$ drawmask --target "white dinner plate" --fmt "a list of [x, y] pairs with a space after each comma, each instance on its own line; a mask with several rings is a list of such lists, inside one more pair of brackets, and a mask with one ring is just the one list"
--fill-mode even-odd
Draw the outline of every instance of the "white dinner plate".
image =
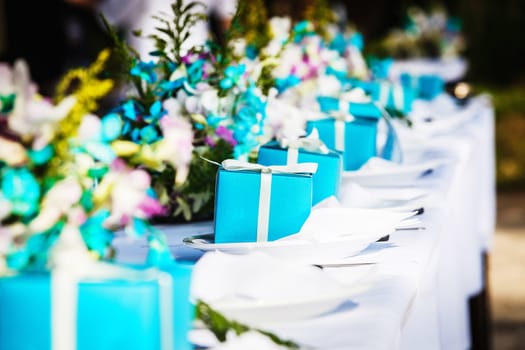
[[212, 306], [229, 318], [255, 326], [263, 327], [269, 324], [292, 322], [314, 318], [340, 311], [339, 307], [345, 311], [355, 306], [352, 298], [370, 288], [374, 282], [374, 272], [378, 265], [371, 264], [354, 267], [344, 268], [347, 274], [346, 279], [347, 283], [336, 288], [334, 283], [333, 290], [301, 296], [291, 295], [278, 300], [261, 300], [237, 297], [230, 300], [215, 301]]
[[407, 186], [412, 185], [418, 180], [430, 174], [439, 168], [447, 164], [450, 160], [442, 159], [433, 160], [414, 164], [401, 164], [397, 166], [390, 166], [379, 168], [367, 169], [363, 169], [352, 171], [344, 171], [342, 177], [344, 181], [352, 181], [362, 186], [379, 187], [386, 187]]
[[269, 324], [281, 323], [297, 321], [322, 316], [323, 314], [335, 311], [339, 305], [346, 301], [350, 300], [352, 295], [357, 293], [366, 289], [370, 285], [362, 283], [361, 285], [357, 284], [353, 292], [351, 288], [347, 290], [343, 289], [336, 290], [331, 293], [326, 293], [308, 298], [296, 298], [279, 301], [249, 300], [238, 299], [224, 302], [224, 301], [214, 303], [213, 307], [223, 313], [226, 317], [255, 326], [263, 326]]
[[[371, 264], [364, 264], [353, 267], [331, 268], [325, 270], [330, 276], [334, 272], [339, 272], [343, 275], [333, 277], [342, 284], [329, 293], [320, 293], [299, 298], [295, 297], [286, 297], [281, 300], [252, 300], [248, 299], [242, 300], [218, 301], [211, 303], [212, 307], [219, 311], [226, 317], [251, 326], [263, 329], [269, 326], [275, 326], [293, 322], [309, 320], [342, 312], [352, 312], [353, 308], [357, 306], [353, 299], [373, 287], [376, 276], [377, 265]], [[218, 341], [211, 331], [202, 327], [201, 323], [196, 323], [197, 328], [190, 331], [189, 338], [192, 344], [206, 348], [216, 346]]]
[[220, 251], [224, 253], [235, 254], [246, 254], [252, 252], [259, 251], [280, 258], [293, 260], [297, 262], [301, 261], [311, 264], [322, 264], [324, 261], [353, 256], [364, 250], [367, 246], [376, 241], [380, 238], [389, 234], [391, 232], [384, 232], [386, 233], [375, 235], [368, 234], [347, 236], [343, 239], [337, 239], [321, 242], [316, 242], [305, 239], [284, 239], [267, 242], [216, 243], [214, 243], [214, 238], [213, 234], [209, 234], [190, 236], [183, 239], [183, 243], [187, 246], [193, 248], [203, 251]]

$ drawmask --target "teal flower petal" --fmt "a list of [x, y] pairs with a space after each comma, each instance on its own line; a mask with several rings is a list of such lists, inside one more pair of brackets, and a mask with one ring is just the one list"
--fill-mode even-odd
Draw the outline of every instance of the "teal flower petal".
[[46, 162], [50, 160], [54, 153], [54, 149], [51, 145], [47, 145], [47, 146], [39, 150], [32, 150], [28, 152], [30, 158], [34, 164], [39, 165], [45, 164]]
[[2, 187], [1, 187], [3, 196], [9, 200], [12, 206], [11, 210], [13, 214], [25, 217], [30, 216], [36, 213], [38, 208], [38, 204], [41, 193], [40, 187], [37, 181], [33, 175], [28, 169], [24, 168], [12, 169], [14, 168], [7, 168], [1, 173]]
[[89, 250], [97, 252], [100, 256], [104, 256], [113, 238], [113, 233], [110, 231], [104, 228], [103, 223], [110, 214], [108, 210], [103, 209], [99, 211], [90, 217], [86, 221], [80, 228], [81, 234]]
[[110, 164], [116, 157], [115, 153], [109, 145], [101, 142], [94, 141], [92, 142], [87, 142], [84, 146], [85, 150], [96, 159], [103, 162], [103, 163]]
[[149, 144], [154, 142], [158, 140], [159, 138], [159, 133], [155, 127], [151, 125], [145, 127], [140, 130], [140, 137], [142, 141]]
[[112, 114], [108, 114], [102, 118], [102, 136], [104, 141], [109, 142], [114, 140], [121, 136], [124, 124], [119, 114], [114, 113], [110, 113]]

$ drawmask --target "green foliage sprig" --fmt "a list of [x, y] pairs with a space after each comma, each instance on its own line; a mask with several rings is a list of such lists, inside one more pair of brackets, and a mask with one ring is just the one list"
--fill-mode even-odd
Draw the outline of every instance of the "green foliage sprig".
[[208, 304], [202, 301], [197, 301], [196, 310], [197, 319], [203, 322], [214, 334], [220, 342], [226, 341], [227, 333], [231, 331], [238, 335], [251, 331], [256, 331], [270, 338], [275, 343], [279, 345], [284, 346], [290, 349], [298, 349], [300, 348], [298, 344], [289, 340], [283, 340], [273, 333], [254, 328], [248, 326], [233, 320], [229, 320], [219, 312], [215, 310]]
[[[171, 21], [159, 15], [156, 15], [152, 17], [160, 22], [160, 25], [154, 29], [159, 33], [147, 35], [149, 39], [154, 39], [156, 50], [149, 54], [164, 59], [177, 64], [181, 62], [182, 56], [182, 48], [184, 44], [191, 35], [191, 31], [195, 24], [201, 21], [207, 21], [207, 16], [202, 12], [196, 11], [200, 6], [204, 11], [206, 7], [204, 3], [197, 1], [191, 1], [184, 6], [185, 1], [181, 0], [176, 0], [171, 6], [173, 16], [173, 20]], [[133, 34], [140, 36], [141, 32], [136, 30]]]

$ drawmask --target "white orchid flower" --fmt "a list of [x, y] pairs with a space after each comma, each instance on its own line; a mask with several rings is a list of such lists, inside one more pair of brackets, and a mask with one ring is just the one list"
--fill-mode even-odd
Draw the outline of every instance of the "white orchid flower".
[[318, 95], [322, 96], [326, 96], [337, 97], [340, 93], [342, 89], [341, 82], [335, 76], [331, 75], [324, 75], [319, 77], [317, 87]]
[[0, 195], [0, 221], [1, 221], [9, 216], [11, 212], [12, 206], [10, 201], [4, 198]]
[[67, 178], [56, 183], [44, 196], [39, 214], [33, 219], [29, 225], [29, 231], [32, 233], [42, 232], [49, 229], [73, 208], [79, 202], [83, 192], [82, 187], [75, 178]]
[[11, 140], [5, 138], [0, 136], [0, 161], [4, 162], [9, 166], [17, 166], [25, 163], [28, 159], [27, 153], [23, 145], [15, 141]]
[[159, 159], [171, 165], [176, 171], [176, 183], [183, 183], [188, 175], [190, 162], [191, 162], [193, 150], [193, 133], [192, 126], [188, 120], [178, 115], [173, 115], [169, 113], [160, 119], [160, 124], [164, 137], [155, 144], [155, 153]]
[[64, 98], [58, 105], [54, 105], [46, 99], [36, 96], [32, 96], [28, 99], [24, 99], [23, 95], [17, 95], [13, 111], [10, 115], [8, 122], [9, 128], [25, 139], [33, 139], [33, 149], [41, 149], [47, 145], [53, 138], [57, 129], [58, 123], [66, 116], [76, 103], [75, 97], [71, 96]]
[[273, 96], [269, 96], [266, 111], [265, 131], [264, 135], [268, 140], [274, 138], [280, 139], [285, 138], [290, 139], [294, 139], [305, 135], [305, 125], [306, 121], [304, 119], [300, 109], [289, 103], [278, 99]]
[[101, 136], [102, 123], [99, 117], [92, 114], [88, 114], [83, 117], [80, 125], [77, 131], [76, 139], [81, 143], [88, 141], [96, 141], [100, 140]]
[[149, 198], [147, 192], [150, 186], [150, 178], [147, 172], [140, 169], [135, 170], [117, 171], [112, 171], [103, 178], [101, 184], [104, 188], [109, 189], [109, 195], [111, 200], [110, 215], [104, 223], [109, 227], [119, 227], [122, 225], [127, 225], [132, 217], [146, 218], [148, 213], [144, 212], [141, 207]]
[[273, 39], [278, 40], [283, 40], [287, 39], [290, 34], [291, 30], [291, 19], [288, 17], [283, 17], [275, 16], [269, 19], [269, 24], [270, 32]]

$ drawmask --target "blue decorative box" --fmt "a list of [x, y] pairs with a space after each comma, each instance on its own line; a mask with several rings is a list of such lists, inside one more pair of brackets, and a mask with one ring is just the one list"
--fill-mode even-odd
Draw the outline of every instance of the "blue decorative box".
[[228, 170], [222, 167], [218, 170], [216, 182], [215, 213], [214, 221], [215, 243], [272, 241], [298, 232], [311, 212], [312, 202], [312, 172], [298, 173], [268, 173], [264, 171], [250, 170]]
[[[377, 155], [377, 141], [378, 123], [383, 114], [374, 103], [346, 103], [343, 107], [350, 112], [351, 117], [346, 119], [341, 120], [331, 117], [324, 119], [308, 121], [306, 125], [307, 132], [311, 132], [315, 127], [319, 132], [319, 136], [328, 148], [342, 151], [343, 155], [343, 166], [344, 170], [355, 170], [362, 166], [369, 159]], [[317, 98], [321, 111], [328, 114], [335, 112], [341, 112], [340, 102], [337, 98], [321, 96]]]
[[[159, 281], [155, 279], [133, 280], [116, 279], [94, 280], [83, 280], [78, 283], [76, 322], [76, 350], [112, 350], [116, 349], [139, 350], [188, 350], [193, 349], [187, 338], [194, 316], [194, 306], [190, 303], [189, 292], [191, 273], [191, 265], [176, 264], [168, 268], [165, 275], [171, 276], [173, 285], [171, 293], [162, 299]], [[33, 350], [52, 350], [53, 332], [60, 333], [60, 329], [53, 329], [52, 300], [52, 279], [49, 273], [38, 273], [24, 273], [11, 277], [0, 278], [0, 349]], [[161, 333], [161, 318], [172, 315], [172, 320], [164, 323], [164, 327], [171, 324], [167, 332]], [[67, 346], [68, 350], [75, 350]]]
[[425, 74], [417, 76], [411, 75], [407, 73], [400, 74], [400, 80], [402, 85], [415, 91], [418, 98], [427, 100], [431, 100], [440, 94], [444, 92], [445, 88], [445, 83], [443, 79], [439, 76], [434, 74]]
[[[310, 151], [300, 148], [298, 151], [296, 162], [300, 163], [309, 162], [317, 163], [318, 167], [317, 171], [313, 176], [313, 205], [331, 196], [339, 197], [339, 190], [341, 178], [342, 166], [342, 156], [341, 152], [331, 150], [327, 150], [326, 154]], [[283, 147], [276, 141], [271, 141], [260, 147], [258, 153], [258, 163], [264, 165], [286, 165], [288, 161], [288, 149]]]
[[375, 101], [376, 101], [386, 109], [394, 110], [406, 115], [410, 113], [412, 109], [412, 105], [416, 97], [416, 92], [412, 87], [403, 85], [400, 83], [394, 83], [390, 81], [362, 81], [357, 83], [357, 86], [362, 88]]

